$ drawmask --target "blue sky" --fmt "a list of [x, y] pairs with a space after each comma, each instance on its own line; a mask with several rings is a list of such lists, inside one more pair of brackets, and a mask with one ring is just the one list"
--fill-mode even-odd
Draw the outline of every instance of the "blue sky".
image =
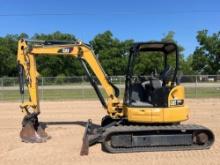
[[[21, 0], [17, 1], [13, 0], [4, 1], [2, 2], [0, 8], [0, 36], [4, 36], [7, 34], [17, 34], [24, 32], [31, 36], [35, 33], [50, 33], [55, 31], [59, 31], [73, 34], [78, 38], [86, 42], [90, 41], [96, 34], [109, 30], [113, 31], [114, 36], [121, 40], [128, 39], [133, 39], [137, 41], [159, 40], [169, 31], [175, 31], [175, 38], [185, 49], [185, 54], [186, 56], [193, 52], [194, 49], [197, 44], [195, 36], [198, 30], [208, 29], [210, 34], [215, 32], [220, 31], [220, 0], [156, 0], [152, 1], [144, 0], [111, 0], [107, 1], [101, 0], [83, 0], [85, 1], [65, 0], [58, 1], [52, 0], [39, 0], [35, 1], [27, 0]], [[65, 14], [63, 15], [43, 15], [45, 14]]]

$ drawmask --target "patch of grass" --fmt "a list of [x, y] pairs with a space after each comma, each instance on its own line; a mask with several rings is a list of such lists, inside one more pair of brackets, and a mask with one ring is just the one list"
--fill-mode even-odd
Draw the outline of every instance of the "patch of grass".
[[220, 89], [215, 87], [199, 87], [195, 88], [191, 87], [187, 87], [189, 88], [185, 88], [186, 96], [188, 98], [220, 98]]
[[[41, 100], [68, 100], [87, 99], [98, 99], [96, 94], [94, 90], [91, 88], [86, 88], [84, 89], [40, 89], [39, 92], [39, 96]], [[187, 99], [188, 98], [220, 98], [220, 89], [212, 87], [207, 88], [203, 87], [198, 87], [197, 89], [192, 87], [188, 87], [185, 89]], [[15, 101], [20, 100], [20, 95], [18, 90], [0, 90], [0, 101]], [[124, 89], [120, 89], [121, 93], [120, 94], [120, 98], [123, 98], [124, 93]], [[26, 100], [28, 98], [27, 91], [25, 91], [25, 96]], [[104, 91], [101, 88], [101, 92], [105, 95]]]
[[[41, 100], [68, 100], [87, 99], [98, 99], [94, 89], [90, 88], [88, 89], [47, 89], [39, 90], [39, 96]], [[2, 90], [4, 91], [0, 91], [0, 101], [13, 101], [20, 100], [21, 97], [19, 91], [17, 90]], [[102, 88], [101, 91], [102, 92], [104, 97], [107, 96]], [[26, 90], [25, 93], [25, 99], [28, 99], [28, 95]], [[121, 88], [121, 93], [120, 95], [122, 98], [123, 94], [123, 90]]]

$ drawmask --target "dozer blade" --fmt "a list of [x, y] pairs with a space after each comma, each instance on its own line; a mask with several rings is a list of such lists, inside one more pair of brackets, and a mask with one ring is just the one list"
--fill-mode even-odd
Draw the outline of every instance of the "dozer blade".
[[25, 116], [22, 123], [23, 126], [21, 131], [20, 132], [20, 137], [22, 141], [22, 142], [31, 143], [40, 143], [45, 142], [50, 138], [45, 131], [46, 126], [41, 123], [38, 123], [38, 120], [36, 115], [27, 115], [29, 116]]
[[83, 141], [80, 154], [82, 156], [88, 155], [89, 153], [89, 147], [97, 143], [101, 142], [102, 138], [102, 132], [103, 134], [102, 129], [103, 131], [102, 127], [98, 126], [96, 126], [92, 123], [91, 119], [89, 119], [86, 125], [84, 134], [83, 139]]
[[87, 122], [83, 138], [83, 141], [80, 153], [81, 156], [88, 155], [89, 153], [89, 138], [88, 140], [89, 132], [89, 128], [91, 124], [91, 120], [87, 120], [89, 121]]

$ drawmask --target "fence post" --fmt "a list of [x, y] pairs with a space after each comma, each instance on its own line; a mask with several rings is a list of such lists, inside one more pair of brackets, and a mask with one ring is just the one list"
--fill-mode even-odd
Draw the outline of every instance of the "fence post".
[[3, 92], [4, 88], [3, 90], [4, 86], [3, 78], [1, 78], [1, 91], [2, 89], [1, 96], [1, 97], [2, 102], [4, 98], [3, 97]]
[[44, 97], [44, 85], [43, 87], [44, 83], [44, 77], [42, 77], [41, 80], [41, 98], [43, 101]]
[[198, 83], [197, 76], [196, 74], [196, 78], [195, 89], [195, 96], [197, 99], [197, 89]]
[[85, 93], [83, 85], [84, 87], [84, 78], [85, 77], [81, 76], [81, 84], [82, 88], [81, 89], [82, 91], [81, 92], [82, 96], [81, 96], [84, 100], [85, 96]]

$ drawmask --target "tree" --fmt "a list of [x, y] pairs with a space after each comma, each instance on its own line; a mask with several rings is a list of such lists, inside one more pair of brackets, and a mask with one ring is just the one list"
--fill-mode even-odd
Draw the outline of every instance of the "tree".
[[[184, 47], [177, 43], [178, 42], [174, 40], [175, 32], [171, 31], [161, 40], [164, 41], [171, 41], [176, 43], [178, 47], [179, 51], [179, 58], [180, 72], [181, 72], [186, 75], [194, 74], [194, 71], [192, 67], [192, 55], [190, 55], [186, 58], [184, 58], [184, 53], [183, 55], [184, 49]], [[175, 60], [174, 59], [176, 58], [172, 57], [173, 59], [172, 58], [172, 62], [173, 64]]]
[[17, 50], [17, 43], [18, 39], [24, 37], [28, 37], [28, 35], [24, 33], [20, 34], [22, 35], [7, 35], [4, 37], [0, 37], [0, 77], [3, 76], [16, 76], [17, 74], [17, 64], [16, 60]]
[[190, 55], [186, 58], [184, 59], [183, 60], [181, 64], [181, 70], [183, 71], [184, 75], [190, 75], [195, 74], [195, 70], [194, 72], [192, 65], [193, 57], [194, 56]]
[[220, 72], [220, 31], [211, 35], [208, 35], [208, 30], [207, 30], [198, 31], [198, 32], [196, 37], [199, 44], [198, 48], [197, 46], [193, 54], [193, 59], [192, 64], [193, 68], [197, 73], [204, 74], [219, 74]]
[[112, 75], [124, 75], [126, 70], [127, 62], [128, 57], [127, 56], [130, 48], [133, 42], [133, 40], [129, 40], [121, 41], [116, 38], [114, 38], [112, 33], [110, 31], [106, 31], [106, 32], [96, 35], [92, 41], [90, 41], [90, 45], [91, 44], [93, 48], [95, 53], [100, 61], [103, 67], [107, 74]]
[[[38, 56], [37, 59], [38, 69], [42, 76], [71, 76], [75, 75], [78, 76], [83, 74], [84, 73], [78, 60], [74, 59], [73, 57], [67, 56], [52, 56], [54, 57], [46, 56]], [[76, 40], [75, 36], [71, 34], [66, 33], [62, 33], [58, 31], [50, 34], [38, 34], [36, 33], [32, 38], [32, 39], [37, 40], [57, 40], [74, 41]]]
[[[202, 31], [199, 31], [196, 38], [200, 45], [195, 49], [194, 53], [186, 58], [183, 55], [184, 48], [178, 44], [180, 55], [180, 70], [182, 70], [184, 74], [191, 74], [195, 73], [206, 74], [220, 74], [220, 31], [209, 36], [207, 29]], [[132, 40], [124, 40], [122, 41], [114, 37], [110, 30], [95, 36], [89, 43], [93, 48], [97, 57], [100, 61], [105, 71], [110, 75], [124, 75], [127, 65], [127, 61], [130, 47], [135, 42]], [[40, 34], [36, 33], [33, 37], [29, 37], [26, 33], [22, 33], [19, 35], [7, 35], [4, 37], [0, 37], [0, 76], [17, 76], [17, 64], [16, 60], [17, 48], [17, 41], [21, 38], [40, 40], [65, 40], [74, 41], [76, 40], [74, 35], [57, 31], [50, 34]], [[74, 75], [79, 76], [85, 74], [79, 61], [69, 56], [58, 56], [54, 57], [44, 56], [40, 56], [35, 59], [37, 59], [38, 69], [42, 76], [72, 76]], [[155, 69], [158, 71], [162, 70], [163, 66], [162, 61], [160, 56], [151, 53], [151, 55], [146, 57], [141, 57], [137, 63], [136, 62], [135, 70], [139, 74], [150, 75]], [[161, 40], [164, 41], [169, 41], [176, 42], [174, 38], [175, 33], [171, 31], [166, 34]], [[175, 65], [175, 56], [171, 56], [168, 58], [171, 65]]]

